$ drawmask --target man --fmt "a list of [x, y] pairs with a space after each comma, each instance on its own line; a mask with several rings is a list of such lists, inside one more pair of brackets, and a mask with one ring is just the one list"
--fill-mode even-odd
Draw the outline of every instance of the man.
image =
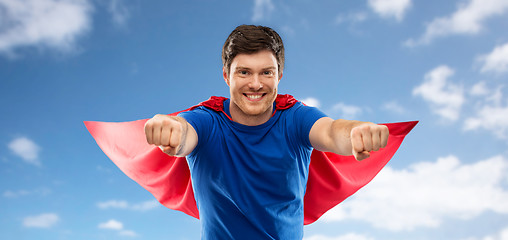
[[277, 90], [284, 68], [284, 47], [281, 38], [273, 29], [261, 26], [243, 25], [236, 28], [228, 37], [223, 47], [223, 77], [230, 89], [230, 99], [217, 100], [221, 106], [220, 111], [203, 106], [181, 113], [177, 116], [157, 115], [145, 123], [146, 142], [160, 147], [162, 151], [172, 156], [186, 156], [191, 171], [192, 183], [202, 225], [202, 239], [303, 239], [303, 200], [306, 188], [311, 153], [312, 149], [344, 155], [353, 155], [358, 161], [368, 158], [370, 153], [386, 146], [389, 134], [387, 126], [365, 122], [331, 119], [315, 108], [292, 101], [292, 97], [279, 95]]

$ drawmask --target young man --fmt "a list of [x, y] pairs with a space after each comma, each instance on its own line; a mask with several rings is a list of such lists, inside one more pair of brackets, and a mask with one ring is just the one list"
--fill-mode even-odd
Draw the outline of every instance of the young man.
[[306, 106], [287, 95], [279, 95], [277, 90], [284, 68], [284, 48], [280, 36], [271, 28], [259, 26], [243, 25], [238, 27], [230, 34], [223, 47], [223, 77], [230, 89], [230, 99], [217, 99], [220, 111], [203, 106], [182, 113], [178, 116], [156, 115], [144, 124], [147, 143], [158, 146], [167, 154], [173, 156], [186, 156], [191, 173], [192, 183], [202, 225], [202, 239], [303, 239], [303, 200], [306, 188], [311, 152], [313, 148], [342, 155], [353, 155], [358, 161], [370, 157], [370, 151], [376, 151], [386, 146], [389, 133], [386, 126], [365, 122], [331, 119], [315, 108]]

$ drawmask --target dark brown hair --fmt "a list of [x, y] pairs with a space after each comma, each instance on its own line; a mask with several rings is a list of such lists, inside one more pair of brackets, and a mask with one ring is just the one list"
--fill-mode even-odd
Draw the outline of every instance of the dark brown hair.
[[222, 50], [222, 61], [227, 74], [229, 75], [231, 63], [237, 54], [251, 54], [263, 50], [271, 50], [277, 59], [279, 76], [281, 76], [284, 66], [284, 48], [282, 40], [278, 33], [269, 27], [250, 25], [240, 25], [232, 31], [226, 40]]

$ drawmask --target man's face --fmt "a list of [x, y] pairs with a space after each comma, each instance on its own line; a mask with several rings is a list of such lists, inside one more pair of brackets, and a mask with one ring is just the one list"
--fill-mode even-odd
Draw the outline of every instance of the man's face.
[[279, 77], [277, 61], [273, 53], [268, 50], [264, 50], [251, 54], [238, 54], [231, 63], [229, 77], [224, 70], [224, 78], [230, 89], [231, 102], [230, 107], [230, 111], [233, 119], [237, 118], [241, 122], [246, 118], [251, 120], [258, 118], [268, 120], [272, 113], [273, 105], [277, 95], [277, 87], [280, 79]]

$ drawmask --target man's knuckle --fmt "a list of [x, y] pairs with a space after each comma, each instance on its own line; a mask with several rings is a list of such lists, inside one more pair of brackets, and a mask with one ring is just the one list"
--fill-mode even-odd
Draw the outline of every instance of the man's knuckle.
[[371, 127], [367, 125], [364, 125], [360, 127], [360, 130], [363, 135], [369, 134], [371, 131]]
[[361, 136], [361, 129], [357, 128], [353, 128], [355, 129], [352, 129], [351, 134], [352, 137], [356, 138], [360, 136]]
[[171, 126], [172, 122], [170, 119], [162, 119], [161, 121], [161, 125], [165, 127], [167, 127]]
[[177, 124], [179, 125], [175, 126], [174, 131], [175, 132], [178, 134], [181, 134], [183, 130], [183, 126], [181, 124]]

